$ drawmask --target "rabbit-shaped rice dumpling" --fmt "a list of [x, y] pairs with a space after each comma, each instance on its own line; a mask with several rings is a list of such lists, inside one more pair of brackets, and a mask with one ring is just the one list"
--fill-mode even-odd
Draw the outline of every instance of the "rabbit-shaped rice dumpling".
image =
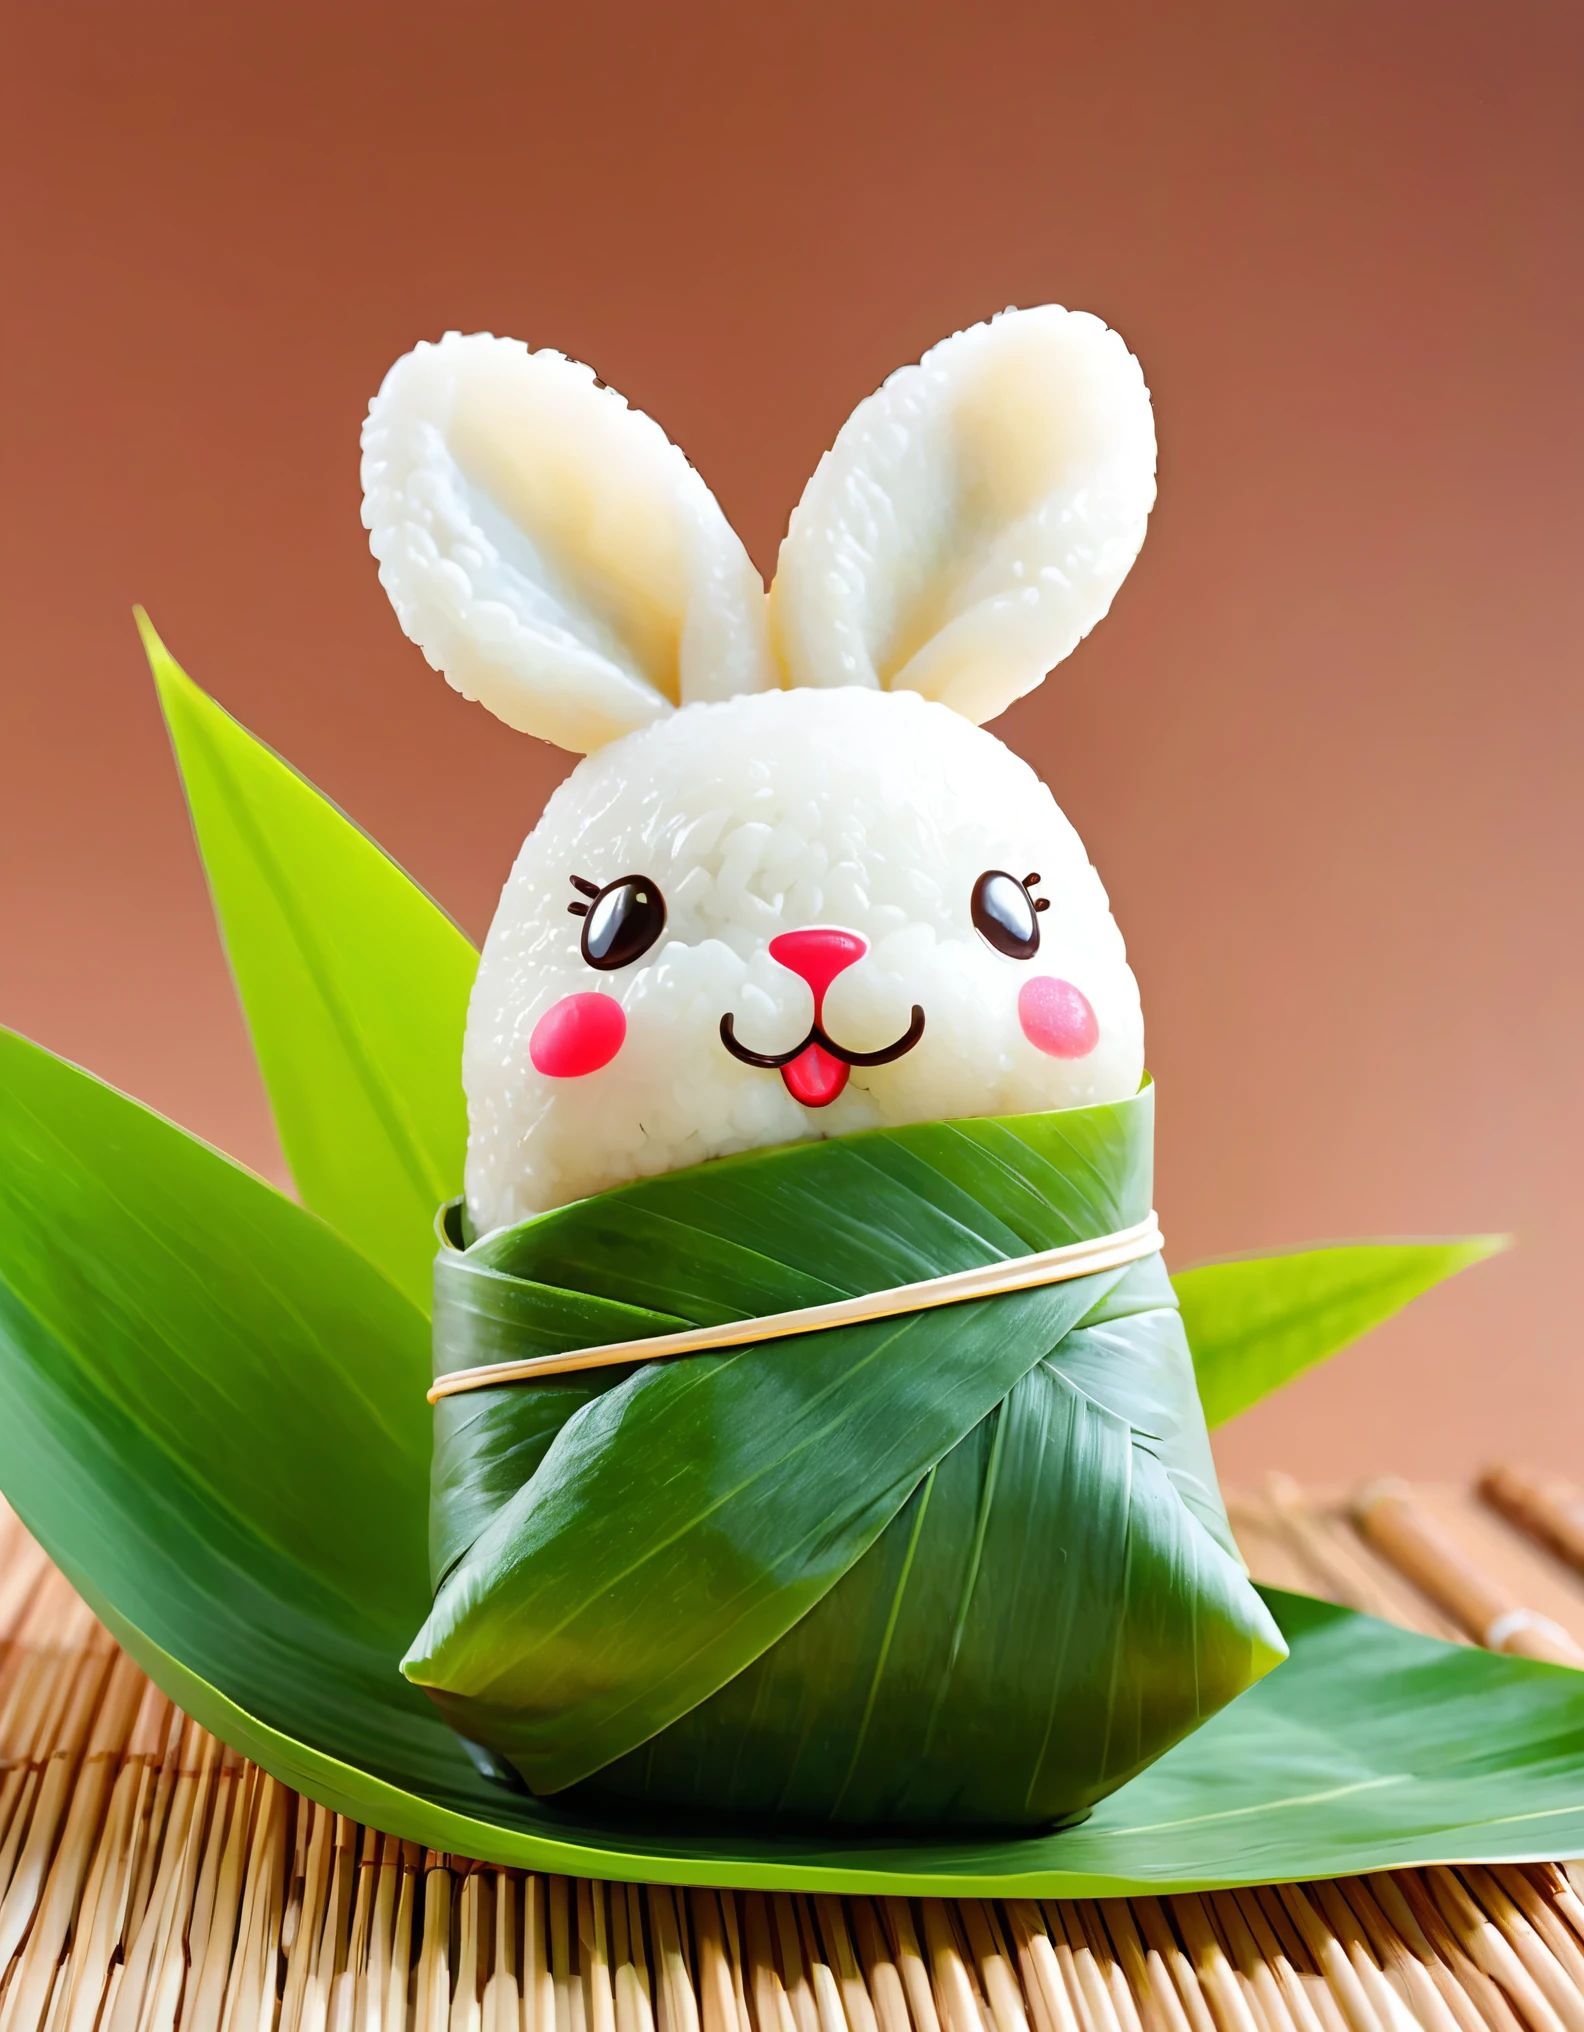
[[858, 405], [792, 514], [770, 596], [707, 487], [657, 425], [563, 355], [484, 335], [450, 335], [399, 360], [371, 407], [363, 438], [364, 522], [401, 625], [452, 685], [515, 727], [585, 753], [520, 851], [488, 937], [472, 1001], [463, 1066], [470, 1116], [467, 1206], [481, 1233], [624, 1181], [731, 1152], [890, 1124], [1053, 1109], [1121, 1099], [1138, 1088], [1144, 1057], [1139, 997], [1102, 887], [1075, 832], [1029, 767], [978, 725], [1036, 686], [1106, 611], [1141, 544], [1154, 495], [1155, 437], [1143, 374], [1119, 337], [1094, 317], [1051, 306], [1007, 313], [946, 340]]
[[[1052, 307], [1009, 313], [946, 340], [857, 407], [793, 512], [769, 598], [705, 485], [654, 424], [561, 355], [455, 334], [398, 362], [372, 408], [364, 441], [365, 520], [401, 624], [453, 684], [516, 726], [586, 752], [521, 850], [484, 948], [465, 1039], [468, 1224], [446, 1212], [435, 1279], [430, 1611], [402, 1666], [456, 1728], [543, 1795], [803, 1825], [1048, 1827], [1076, 1819], [1277, 1664], [1283, 1640], [1243, 1570], [1219, 1499], [1191, 1358], [1151, 1215], [1152, 1113], [1136, 984], [1086, 850], [1032, 770], [979, 725], [1036, 685], [1105, 611], [1139, 548], [1155, 493], [1152, 409], [1138, 364], [1098, 319]], [[1066, 1281], [1026, 1283], [1029, 1268], [1095, 1246], [1122, 1252]], [[992, 1268], [1011, 1282], [970, 1304], [923, 1299]]]

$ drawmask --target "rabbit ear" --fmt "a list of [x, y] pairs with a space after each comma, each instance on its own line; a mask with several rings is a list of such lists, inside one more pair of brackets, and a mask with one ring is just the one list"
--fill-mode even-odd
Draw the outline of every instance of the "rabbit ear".
[[363, 521], [402, 628], [453, 687], [518, 729], [584, 753], [687, 702], [773, 687], [762, 582], [710, 490], [658, 426], [575, 361], [507, 339], [452, 333], [399, 359], [371, 405], [362, 438]]
[[858, 406], [817, 469], [792, 517], [771, 594], [772, 632], [789, 681], [798, 685], [863, 685], [916, 690], [982, 723], [1038, 684], [1104, 614], [1141, 545], [1155, 493], [1155, 441], [1150, 401], [1140, 368], [1119, 337], [1091, 315], [1048, 306], [1005, 314], [945, 340]]

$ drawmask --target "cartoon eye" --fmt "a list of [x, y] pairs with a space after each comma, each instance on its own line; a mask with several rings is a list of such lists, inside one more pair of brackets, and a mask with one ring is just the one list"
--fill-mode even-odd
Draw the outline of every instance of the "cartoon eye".
[[667, 923], [664, 899], [657, 885], [642, 875], [626, 875], [600, 888], [580, 877], [572, 877], [573, 886], [592, 900], [586, 903], [573, 902], [568, 911], [585, 919], [581, 941], [582, 956], [588, 965], [599, 970], [615, 970], [635, 962], [655, 944]]
[[971, 910], [974, 926], [990, 946], [1003, 955], [1023, 962], [1033, 958], [1039, 949], [1040, 933], [1037, 913], [1049, 908], [1047, 899], [1034, 900], [1029, 892], [1041, 879], [1036, 871], [1021, 880], [1001, 870], [987, 870], [977, 879], [972, 893]]

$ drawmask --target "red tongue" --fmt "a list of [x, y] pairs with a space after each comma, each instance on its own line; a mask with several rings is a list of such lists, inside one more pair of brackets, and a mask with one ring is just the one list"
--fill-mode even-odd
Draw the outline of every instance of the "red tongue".
[[831, 1103], [840, 1095], [849, 1078], [849, 1066], [826, 1051], [817, 1043], [810, 1043], [796, 1058], [779, 1069], [788, 1091], [800, 1104], [809, 1107], [822, 1107]]

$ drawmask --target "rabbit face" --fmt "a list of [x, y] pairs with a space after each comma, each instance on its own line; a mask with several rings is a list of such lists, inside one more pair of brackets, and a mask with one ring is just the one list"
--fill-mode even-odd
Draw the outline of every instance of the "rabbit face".
[[916, 1120], [1064, 1107], [1131, 1094], [1142, 1075], [1142, 1017], [1122, 940], [1079, 838], [1030, 768], [994, 738], [920, 696], [855, 689], [781, 691], [690, 707], [587, 758], [554, 795], [509, 878], [487, 942], [471, 1009], [463, 1071], [470, 1104], [469, 1210], [482, 1229], [623, 1181], [747, 1148]]
[[1074, 1105], [1131, 1094], [1143, 1071], [1139, 998], [1098, 877], [1046, 788], [979, 724], [1040, 682], [1104, 613], [1140, 546], [1154, 493], [1154, 422], [1139, 365], [1099, 319], [1051, 306], [1006, 314], [946, 340], [856, 408], [792, 514], [770, 596], [712, 495], [665, 434], [577, 363], [487, 335], [451, 335], [398, 361], [371, 407], [363, 438], [364, 521], [401, 624], [453, 685], [517, 727], [587, 753], [522, 849], [486, 940], [463, 1059], [471, 1126], [467, 1181], [471, 1217], [484, 1231], [622, 1181], [728, 1152], [883, 1124]]

